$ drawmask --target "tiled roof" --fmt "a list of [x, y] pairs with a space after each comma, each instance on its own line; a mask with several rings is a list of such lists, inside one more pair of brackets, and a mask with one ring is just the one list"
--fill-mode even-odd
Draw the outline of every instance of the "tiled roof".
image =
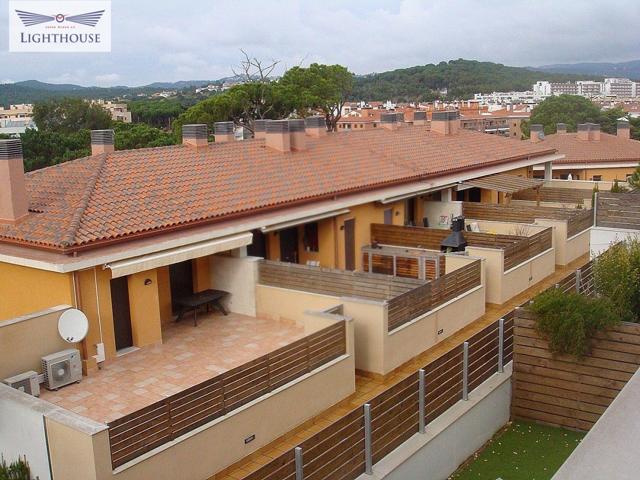
[[344, 193], [355, 192], [500, 163], [511, 159], [554, 153], [547, 144], [520, 142], [464, 130], [453, 136], [440, 136], [424, 127], [409, 126], [393, 131], [381, 129], [349, 133], [336, 133], [320, 138], [307, 137], [307, 150], [281, 153], [266, 147], [263, 139], [214, 144], [198, 149], [183, 145], [122, 151], [79, 159], [27, 174], [27, 187], [30, 197], [30, 214], [16, 225], [0, 225], [0, 241], [18, 242], [42, 247], [69, 250], [102, 242], [129, 238], [136, 235], [194, 224]]
[[556, 164], [566, 164], [592, 162], [620, 162], [625, 161], [640, 162], [640, 141], [622, 138], [615, 135], [600, 133], [600, 140], [595, 140], [587, 141], [578, 139], [576, 133], [567, 133], [565, 134], [554, 134], [546, 136], [541, 144], [558, 150], [558, 153], [564, 154], [565, 158], [560, 161], [555, 161]]

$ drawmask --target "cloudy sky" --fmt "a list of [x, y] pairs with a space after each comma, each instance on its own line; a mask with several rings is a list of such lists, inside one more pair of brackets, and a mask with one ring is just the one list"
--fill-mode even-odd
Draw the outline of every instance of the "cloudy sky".
[[48, 82], [106, 86], [115, 85], [141, 85], [156, 81], [171, 81], [195, 79], [217, 79], [231, 74], [231, 67], [238, 64], [241, 48], [258, 58], [279, 60], [283, 68], [304, 62], [340, 63], [357, 73], [367, 73], [461, 58], [491, 61], [517, 66], [594, 61], [618, 62], [640, 58], [640, 1], [636, 0], [401, 0], [255, 0], [112, 0], [112, 52], [100, 54], [38, 53], [8, 53], [8, 7], [0, 8], [0, 81], [35, 79]]

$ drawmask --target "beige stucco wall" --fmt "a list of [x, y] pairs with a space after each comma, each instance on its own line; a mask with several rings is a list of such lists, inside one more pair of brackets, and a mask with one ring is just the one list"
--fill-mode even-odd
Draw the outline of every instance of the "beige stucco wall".
[[387, 320], [386, 305], [382, 302], [378, 302], [318, 294], [262, 285], [258, 284], [256, 288], [256, 308], [258, 316], [276, 319], [293, 320], [301, 324], [308, 311], [322, 311], [339, 305], [343, 306], [344, 315], [354, 320], [355, 368], [366, 371], [381, 373], [384, 369], [384, 334], [387, 328]]
[[567, 260], [567, 220], [538, 219], [538, 217], [535, 221], [535, 225], [540, 225], [546, 227], [553, 227], [553, 243], [556, 253], [555, 263], [558, 265], [565, 265], [569, 263]]
[[212, 288], [226, 291], [231, 294], [222, 301], [231, 312], [252, 316], [256, 315], [255, 285], [258, 278], [258, 257], [237, 257], [221, 255], [213, 255], [209, 257], [209, 267], [210, 283]]
[[591, 232], [591, 228], [586, 230], [575, 235], [567, 240], [565, 250], [564, 265], [568, 264], [580, 257], [590, 252], [591, 247], [590, 242]]
[[385, 354], [383, 371], [378, 373], [387, 374], [419, 354], [451, 335], [480, 317], [485, 313], [485, 290], [483, 285], [455, 299], [427, 314], [399, 327], [385, 336], [385, 344], [384, 348]]
[[33, 370], [42, 374], [41, 357], [59, 351], [70, 348], [77, 348], [77, 344], [69, 344], [60, 337], [57, 329], [59, 316], [71, 306], [65, 306], [56, 307], [9, 320], [0, 324], [0, 380], [26, 371]]
[[494, 234], [517, 235], [530, 237], [546, 229], [546, 226], [540, 226], [532, 224], [484, 220], [466, 219], [466, 225], [473, 223], [477, 223], [481, 232]]

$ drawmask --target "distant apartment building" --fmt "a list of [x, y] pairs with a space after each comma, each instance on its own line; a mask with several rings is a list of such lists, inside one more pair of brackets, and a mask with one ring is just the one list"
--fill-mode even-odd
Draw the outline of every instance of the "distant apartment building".
[[589, 81], [577, 81], [576, 83], [578, 92], [576, 94], [587, 97], [598, 96], [603, 93], [603, 82]]
[[125, 123], [131, 123], [132, 119], [131, 112], [128, 111], [127, 103], [118, 103], [101, 99], [90, 102], [93, 104], [98, 104], [111, 114], [112, 120], [117, 121], [121, 121]]
[[551, 85], [551, 91], [553, 95], [562, 95], [560, 94], [577, 95], [578, 93], [578, 84], [571, 82], [551, 82], [550, 87]]
[[474, 94], [474, 100], [482, 105], [500, 105], [523, 104], [534, 105], [551, 94], [541, 93], [541, 90], [534, 90], [536, 89], [528, 91], [494, 92], [488, 94], [478, 93]]
[[637, 84], [629, 79], [625, 78], [605, 78], [603, 85], [603, 93], [608, 96], [613, 96], [626, 98], [631, 97], [635, 97], [637, 94]]

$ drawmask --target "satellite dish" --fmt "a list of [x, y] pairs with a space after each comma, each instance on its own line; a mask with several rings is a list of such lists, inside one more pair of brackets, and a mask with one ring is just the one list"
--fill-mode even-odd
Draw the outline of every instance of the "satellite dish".
[[83, 312], [77, 309], [69, 309], [62, 313], [58, 321], [58, 331], [61, 337], [68, 343], [76, 343], [82, 341], [87, 335], [89, 326], [87, 317]]

